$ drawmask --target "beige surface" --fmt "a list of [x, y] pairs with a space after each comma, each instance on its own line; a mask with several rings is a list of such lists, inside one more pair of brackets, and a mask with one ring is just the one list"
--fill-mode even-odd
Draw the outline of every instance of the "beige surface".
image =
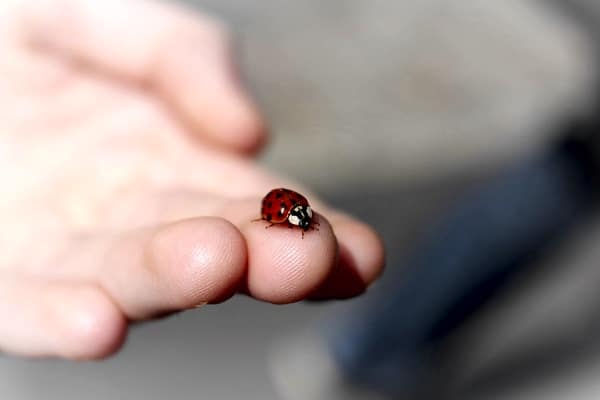
[[547, 140], [547, 127], [560, 118], [559, 111], [575, 105], [589, 77], [586, 44], [568, 22], [532, 1], [481, 2], [477, 1], [450, 2], [438, 0], [400, 2], [350, 1], [261, 2], [261, 6], [247, 5], [241, 10], [231, 9], [238, 19], [232, 26], [240, 35], [247, 74], [261, 100], [273, 126], [273, 146], [267, 156], [268, 163], [320, 188], [341, 187], [349, 183], [379, 181], [383, 184], [444, 174], [457, 169], [488, 166], [513, 155], [525, 152]]

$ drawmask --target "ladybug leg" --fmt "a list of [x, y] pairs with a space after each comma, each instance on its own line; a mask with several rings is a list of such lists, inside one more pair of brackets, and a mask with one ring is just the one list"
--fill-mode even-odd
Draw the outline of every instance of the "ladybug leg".
[[314, 226], [310, 226], [307, 230], [315, 231], [319, 231], [319, 228]]
[[251, 220], [251, 222], [257, 222], [263, 220], [263, 218], [259, 218]]
[[311, 221], [310, 229], [313, 230], [319, 231], [318, 225], [319, 227], [320, 225], [320, 223], [314, 220]]
[[267, 229], [275, 225], [276, 224], [271, 222], [269, 225], [265, 226], [265, 229]]

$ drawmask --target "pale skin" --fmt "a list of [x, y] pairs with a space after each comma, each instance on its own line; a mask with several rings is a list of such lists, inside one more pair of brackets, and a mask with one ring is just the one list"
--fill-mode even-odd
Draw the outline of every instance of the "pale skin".
[[[133, 0], [71, 0], [21, 1], [11, 0], [0, 3], [0, 181], [3, 187], [0, 202], [0, 350], [9, 354], [95, 360], [116, 353], [122, 344], [130, 324], [224, 300], [238, 292], [272, 303], [288, 303], [310, 298], [344, 298], [360, 294], [381, 272], [384, 256], [381, 241], [370, 227], [325, 205], [297, 184], [263, 170], [252, 158], [266, 141], [265, 127], [259, 111], [237, 81], [230, 60], [226, 30], [212, 19], [167, 4]], [[251, 222], [259, 216], [261, 197], [271, 189], [284, 186], [308, 196], [320, 226], [301, 237], [301, 230], [278, 226], [266, 230], [263, 221]]]

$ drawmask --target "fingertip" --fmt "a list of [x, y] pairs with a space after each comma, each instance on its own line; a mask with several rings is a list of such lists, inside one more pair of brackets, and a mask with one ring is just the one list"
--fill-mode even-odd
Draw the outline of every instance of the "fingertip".
[[221, 128], [217, 128], [217, 124], [213, 133], [214, 139], [220, 141], [227, 147], [233, 149], [238, 152], [252, 155], [257, 153], [268, 143], [268, 131], [264, 119], [261, 118], [260, 113], [248, 100], [245, 105], [240, 105], [238, 112], [224, 117], [224, 121]]
[[264, 147], [268, 140], [268, 128], [257, 103], [242, 78], [238, 65], [232, 52], [231, 36], [228, 30], [221, 27], [216, 37], [220, 38], [220, 50], [213, 53], [211, 57], [203, 57], [205, 74], [194, 73], [194, 77], [189, 79], [186, 89], [195, 91], [188, 96], [181, 90], [179, 99], [183, 110], [190, 106], [186, 102], [192, 101], [192, 108], [188, 109], [193, 112], [198, 134], [231, 150], [243, 153], [254, 154]]
[[375, 281], [384, 271], [385, 259], [385, 248], [381, 236], [371, 227], [363, 223], [356, 221], [350, 223], [340, 225], [339, 234], [345, 245], [349, 250], [354, 258], [356, 267], [364, 281], [368, 285]]
[[9, 353], [33, 357], [59, 357], [78, 360], [103, 358], [117, 351], [123, 343], [127, 330], [127, 321], [115, 303], [98, 287], [82, 283], [60, 282], [49, 282], [28, 278], [18, 278], [7, 276], [0, 286], [0, 315], [5, 322], [0, 331], [0, 348]]
[[55, 316], [61, 319], [59, 340], [63, 343], [58, 347], [58, 355], [67, 359], [80, 360], [101, 359], [113, 354], [123, 345], [127, 331], [127, 320], [113, 301], [102, 291], [96, 287], [83, 285], [70, 288], [64, 291], [54, 293]]
[[337, 253], [337, 243], [329, 222], [321, 216], [316, 215], [316, 220], [319, 224], [318, 229], [307, 231], [302, 237], [302, 231], [297, 228], [289, 229], [284, 224], [265, 229], [266, 224], [258, 223], [249, 225], [246, 232], [249, 252], [248, 267], [247, 290], [255, 298], [272, 303], [281, 304], [295, 302], [304, 299], [324, 281], [335, 264]]
[[349, 264], [355, 270], [362, 280], [367, 286], [373, 282], [383, 273], [385, 262], [385, 247], [381, 236], [370, 226], [349, 216], [337, 212], [333, 218], [334, 229], [340, 245], [345, 250], [341, 253], [346, 253], [340, 261]]
[[169, 225], [156, 233], [151, 242], [150, 250], [152, 259], [150, 263], [156, 271], [157, 275], [165, 284], [163, 296], [165, 302], [175, 309], [187, 309], [226, 297], [236, 289], [245, 273], [246, 259], [246, 245], [243, 237], [237, 228], [229, 222], [221, 218], [202, 217], [182, 221]]
[[183, 30], [174, 38], [157, 64], [154, 80], [158, 88], [167, 98], [170, 103], [198, 137], [230, 150], [243, 153], [255, 153], [265, 144], [267, 136], [266, 125], [256, 104], [241, 81], [231, 54], [230, 37], [227, 30], [218, 25], [208, 25], [201, 29], [195, 23], [190, 30]]

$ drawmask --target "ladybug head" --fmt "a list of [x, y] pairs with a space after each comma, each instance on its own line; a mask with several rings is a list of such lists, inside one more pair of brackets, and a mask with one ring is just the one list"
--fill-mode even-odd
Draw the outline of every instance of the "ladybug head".
[[290, 224], [298, 226], [304, 230], [308, 230], [310, 226], [312, 219], [313, 214], [310, 206], [297, 205], [293, 207], [288, 216], [288, 221]]

